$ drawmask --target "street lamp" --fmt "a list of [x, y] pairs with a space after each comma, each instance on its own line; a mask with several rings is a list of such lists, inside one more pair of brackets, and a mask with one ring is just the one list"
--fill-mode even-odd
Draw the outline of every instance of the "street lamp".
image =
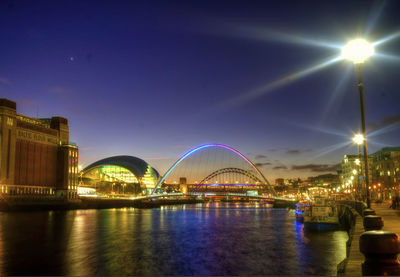
[[352, 139], [354, 143], [356, 143], [358, 145], [362, 145], [364, 141], [364, 136], [361, 134], [356, 134]]
[[342, 58], [352, 61], [355, 65], [357, 71], [358, 79], [358, 86], [360, 98], [361, 115], [361, 119], [363, 138], [363, 142], [365, 166], [365, 173], [367, 204], [368, 208], [370, 208], [369, 182], [368, 152], [367, 151], [366, 128], [365, 123], [364, 100], [363, 92], [364, 86], [362, 80], [362, 65], [368, 58], [374, 54], [374, 46], [363, 39], [356, 39], [351, 41], [346, 45], [342, 48]]
[[[358, 182], [357, 181], [358, 189], [358, 193], [360, 193], [360, 189], [362, 192], [361, 185], [360, 176], [363, 176], [362, 171], [362, 167], [360, 162], [361, 158], [361, 145], [363, 145], [364, 141], [364, 136], [361, 134], [355, 134], [352, 139], [355, 144], [357, 144], [358, 148], [358, 159], [355, 160], [355, 164], [359, 167]], [[363, 198], [361, 193], [361, 195], [358, 196], [362, 198]], [[353, 174], [355, 175], [354, 171]], [[365, 193], [366, 195], [366, 190]]]

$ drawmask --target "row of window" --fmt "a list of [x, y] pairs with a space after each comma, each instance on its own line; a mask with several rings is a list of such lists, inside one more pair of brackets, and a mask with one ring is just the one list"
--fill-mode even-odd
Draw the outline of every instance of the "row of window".
[[1, 193], [3, 194], [16, 195], [20, 195], [24, 194], [29, 195], [35, 194], [48, 195], [53, 195], [55, 194], [55, 190], [51, 188], [43, 188], [23, 187], [14, 187], [3, 185], [1, 187]]
[[75, 186], [75, 190], [76, 189], [76, 185], [78, 181], [78, 151], [76, 150], [69, 150], [68, 155], [69, 170], [68, 171], [68, 188], [73, 187]]
[[[399, 172], [397, 167], [396, 171], [392, 172], [394, 173], [392, 175], [391, 172], [388, 170], [386, 173], [387, 176], [392, 176], [390, 175], [396, 176], [400, 176], [400, 172]], [[376, 171], [377, 175], [378, 173], [379, 172], [379, 176], [385, 176], [385, 172], [384, 171]]]

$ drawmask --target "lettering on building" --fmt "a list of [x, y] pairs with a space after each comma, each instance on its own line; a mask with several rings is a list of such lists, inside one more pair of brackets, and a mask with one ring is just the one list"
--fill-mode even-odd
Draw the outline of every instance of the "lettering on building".
[[21, 139], [30, 140], [35, 142], [53, 144], [57, 144], [57, 139], [52, 137], [41, 134], [31, 132], [24, 130], [17, 130], [17, 138]]

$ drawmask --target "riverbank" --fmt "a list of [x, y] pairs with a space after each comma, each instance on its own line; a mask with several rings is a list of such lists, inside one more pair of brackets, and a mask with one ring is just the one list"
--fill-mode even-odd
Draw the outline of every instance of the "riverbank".
[[[96, 209], [119, 208], [127, 207], [144, 208], [157, 208], [163, 205], [168, 205], [191, 204], [208, 202], [210, 200], [206, 200], [195, 198], [186, 198], [166, 199], [158, 198], [153, 200], [149, 199], [143, 200], [139, 199], [115, 198], [101, 198], [83, 197], [73, 200], [67, 200], [60, 198], [45, 196], [37, 196], [33, 197], [9, 197], [0, 199], [0, 211], [20, 211], [43, 210], [60, 210], [83, 209]], [[275, 208], [284, 208], [295, 209], [297, 201], [282, 199], [276, 199], [271, 204]], [[263, 200], [225, 200], [220, 202], [258, 202]]]
[[74, 200], [67, 200], [48, 197], [38, 197], [34, 198], [16, 198], [0, 199], [0, 211], [26, 211], [49, 210], [62, 210], [85, 209], [97, 209], [120, 208], [126, 207], [143, 208], [157, 208], [163, 205], [170, 205], [202, 203], [204, 200], [194, 199], [177, 199], [137, 200], [127, 199], [105, 198], [82, 198]]
[[153, 209], [94, 209], [53, 212], [0, 212], [1, 225], [0, 240], [1, 249], [0, 254], [0, 276], [178, 276], [330, 276], [336, 275], [336, 265], [344, 256], [347, 235], [342, 231], [329, 232], [325, 234], [314, 232], [303, 232], [303, 225], [296, 222], [294, 212], [283, 209], [274, 209], [266, 205], [261, 205], [254, 203], [232, 203], [212, 202], [203, 204], [167, 206]]
[[[364, 263], [365, 259], [364, 255], [360, 252], [360, 237], [365, 231], [363, 224], [363, 218], [361, 215], [367, 204], [360, 202], [348, 201], [344, 201], [338, 206], [347, 206], [351, 210], [354, 215], [354, 219], [352, 221], [352, 226], [349, 230], [349, 239], [347, 255], [346, 259], [338, 265], [338, 275], [353, 276], [362, 276], [362, 264]], [[377, 215], [382, 217], [384, 224], [382, 230], [392, 232], [399, 234], [400, 232], [400, 211], [391, 209], [389, 203], [372, 203], [371, 208], [375, 211]], [[350, 208], [351, 205], [354, 208]]]
[[340, 222], [346, 229], [349, 237], [346, 243], [346, 257], [343, 261], [338, 264], [337, 269], [337, 276], [362, 276], [361, 267], [361, 263], [363, 262], [364, 258], [362, 254], [359, 250], [359, 238], [364, 231], [363, 224], [363, 219], [361, 215], [353, 208], [347, 205], [343, 204], [339, 204], [338, 206]]

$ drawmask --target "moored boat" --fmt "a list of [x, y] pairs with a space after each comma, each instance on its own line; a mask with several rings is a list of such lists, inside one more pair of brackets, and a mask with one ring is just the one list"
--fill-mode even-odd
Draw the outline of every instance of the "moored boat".
[[296, 204], [295, 214], [296, 216], [296, 221], [300, 223], [303, 223], [304, 221], [304, 215], [306, 207], [309, 207], [310, 205], [311, 204], [307, 201], [300, 201], [300, 202]]
[[334, 202], [326, 198], [320, 197], [315, 197], [314, 201], [307, 207], [305, 207], [304, 214], [304, 226], [306, 229], [319, 231], [328, 230], [336, 230], [339, 226], [339, 221], [337, 208], [334, 203]]

